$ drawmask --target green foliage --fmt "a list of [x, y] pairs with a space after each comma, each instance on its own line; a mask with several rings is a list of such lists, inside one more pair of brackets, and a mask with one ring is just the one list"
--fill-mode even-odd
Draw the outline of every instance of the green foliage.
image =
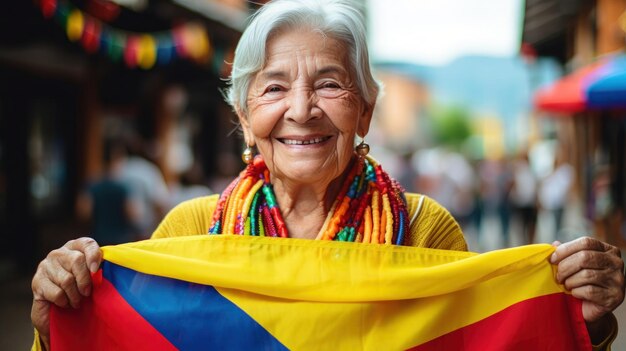
[[472, 129], [470, 121], [471, 116], [467, 109], [457, 106], [437, 106], [431, 111], [432, 121], [432, 128], [434, 140], [438, 143], [459, 150], [461, 147], [472, 134]]

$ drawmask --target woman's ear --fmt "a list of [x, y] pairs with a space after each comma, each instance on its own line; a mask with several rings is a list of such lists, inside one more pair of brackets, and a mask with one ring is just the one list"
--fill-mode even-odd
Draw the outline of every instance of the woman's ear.
[[375, 106], [375, 103], [371, 104], [364, 102], [364, 106], [362, 111], [360, 115], [357, 130], [357, 134], [362, 138], [368, 134], [369, 128], [371, 123], [374, 110]]
[[245, 113], [241, 110], [239, 106], [236, 106], [235, 109], [242, 131], [244, 135], [244, 140], [247, 146], [254, 146], [254, 139], [250, 130], [250, 127], [249, 122]]

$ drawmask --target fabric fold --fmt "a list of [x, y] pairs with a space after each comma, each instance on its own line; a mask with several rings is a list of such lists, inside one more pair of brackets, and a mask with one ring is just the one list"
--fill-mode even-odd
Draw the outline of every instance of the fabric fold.
[[489, 252], [479, 255], [475, 253], [384, 245], [315, 241], [295, 239], [281, 240], [274, 238], [231, 235], [215, 236], [196, 236], [151, 240], [103, 248], [105, 260], [145, 273], [180, 279], [196, 283], [239, 289], [274, 297], [335, 302], [377, 301], [428, 297], [461, 290], [481, 282], [528, 268], [547, 260], [554, 249], [551, 245], [539, 244]]
[[310, 349], [369, 350], [391, 349], [438, 350], [590, 350], [591, 346], [582, 315], [581, 303], [554, 280], [555, 269], [547, 259], [554, 249], [551, 245], [532, 245], [489, 252], [484, 254], [383, 245], [224, 235], [151, 240], [103, 248], [105, 261], [94, 279], [93, 295], [78, 310], [53, 308], [51, 315], [51, 341], [54, 349], [73, 350], [141, 349], [143, 337], [152, 349], [202, 350], [211, 349], [232, 349], [305, 350]]

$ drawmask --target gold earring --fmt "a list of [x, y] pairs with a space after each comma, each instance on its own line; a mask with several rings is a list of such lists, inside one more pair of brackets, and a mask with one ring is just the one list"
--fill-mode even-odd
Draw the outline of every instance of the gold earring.
[[370, 151], [370, 147], [363, 139], [360, 144], [357, 145], [355, 149], [357, 154], [361, 157], [365, 157], [369, 152]]
[[251, 147], [247, 145], [242, 154], [242, 159], [245, 164], [250, 164], [253, 159], [253, 152]]

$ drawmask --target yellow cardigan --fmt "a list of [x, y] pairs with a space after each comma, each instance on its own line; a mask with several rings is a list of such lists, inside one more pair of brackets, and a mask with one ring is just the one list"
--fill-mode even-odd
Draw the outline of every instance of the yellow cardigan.
[[[405, 240], [406, 245], [411, 246], [462, 251], [467, 251], [467, 245], [460, 227], [448, 211], [435, 201], [423, 195], [407, 193], [406, 196], [410, 221], [410, 228], [409, 235]], [[194, 199], [181, 203], [170, 212], [161, 223], [153, 234], [151, 238], [161, 238], [188, 235], [198, 235], [207, 234], [219, 196], [212, 195]]]

